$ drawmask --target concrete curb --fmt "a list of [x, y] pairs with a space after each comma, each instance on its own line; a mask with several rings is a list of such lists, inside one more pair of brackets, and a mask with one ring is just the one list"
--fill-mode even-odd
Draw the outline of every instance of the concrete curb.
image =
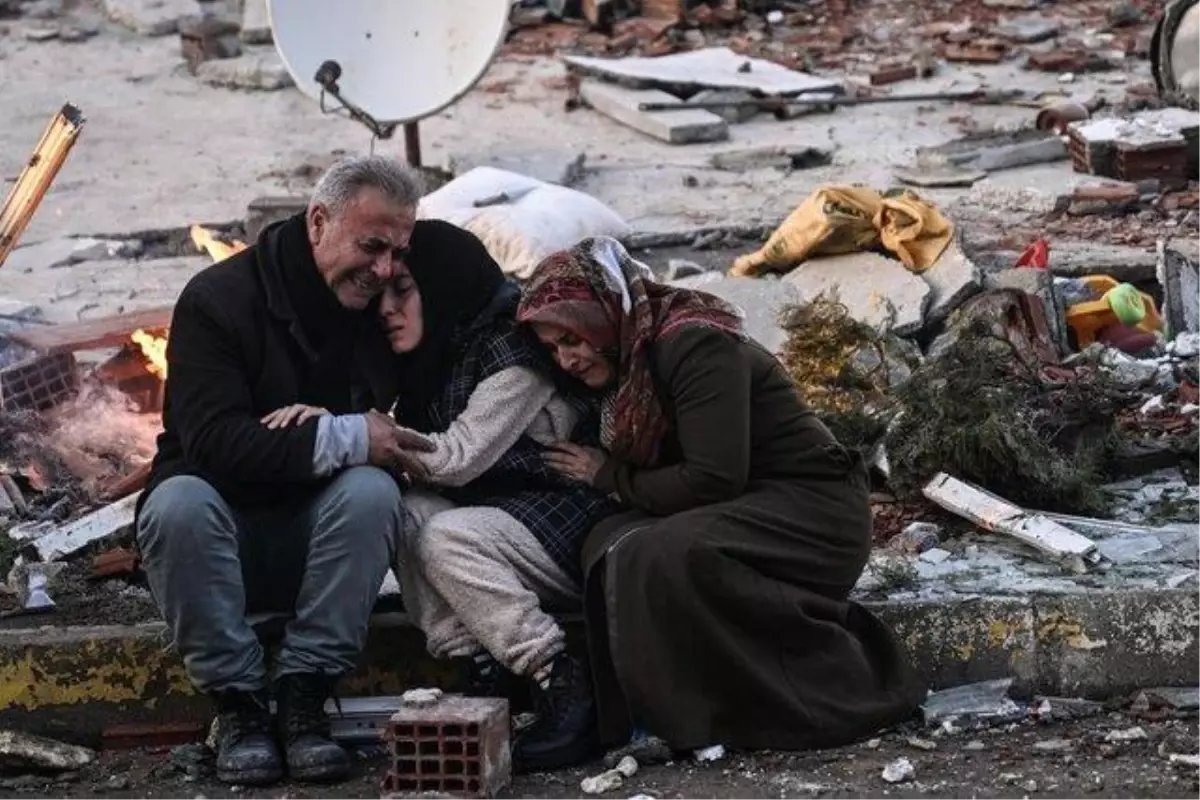
[[[1015, 597], [984, 597], [922, 601], [889, 601], [868, 604], [895, 629], [933, 689], [1011, 675], [1018, 693], [1102, 698], [1126, 693], [1139, 686], [1200, 684], [1198, 635], [1200, 607], [1196, 593], [1183, 590], [1146, 590]], [[104, 728], [119, 723], [162, 723], [207, 719], [208, 702], [193, 692], [178, 657], [166, 648], [166, 630], [161, 623], [137, 625], [0, 631], [0, 726], [95, 746]], [[342, 687], [344, 697], [399, 693], [408, 687], [446, 683], [452, 677], [446, 663], [429, 659], [420, 636], [403, 614], [379, 614], [374, 617], [364, 665]], [[566, 620], [569, 632], [579, 633], [578, 618]]]

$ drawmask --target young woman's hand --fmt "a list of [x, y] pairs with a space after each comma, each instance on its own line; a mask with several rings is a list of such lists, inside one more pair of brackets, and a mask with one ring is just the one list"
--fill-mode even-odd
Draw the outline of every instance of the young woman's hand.
[[326, 409], [302, 404], [293, 404], [278, 409], [264, 416], [261, 421], [270, 429], [286, 428], [290, 425], [298, 425], [310, 419], [331, 413]]
[[589, 485], [594, 485], [597, 473], [608, 457], [603, 450], [581, 446], [568, 442], [560, 442], [549, 446], [544, 458], [550, 468], [567, 478]]

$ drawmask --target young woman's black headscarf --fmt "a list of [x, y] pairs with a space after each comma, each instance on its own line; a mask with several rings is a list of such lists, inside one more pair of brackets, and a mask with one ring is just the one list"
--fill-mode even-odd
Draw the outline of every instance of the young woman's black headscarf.
[[396, 417], [403, 425], [420, 426], [425, 409], [444, 388], [468, 333], [493, 324], [500, 318], [512, 319], [520, 296], [519, 289], [509, 281], [479, 239], [469, 232], [441, 220], [420, 220], [415, 225], [406, 262], [420, 292], [424, 332], [420, 343], [414, 352], [397, 357], [399, 395], [396, 407]]

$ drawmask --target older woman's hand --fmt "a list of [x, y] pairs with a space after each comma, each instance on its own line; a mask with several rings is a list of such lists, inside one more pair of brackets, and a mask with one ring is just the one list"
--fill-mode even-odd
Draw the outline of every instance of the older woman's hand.
[[581, 446], [568, 442], [560, 442], [550, 446], [544, 456], [545, 461], [551, 469], [568, 478], [589, 485], [594, 485], [597, 473], [607, 459], [607, 455], [603, 450]]
[[331, 413], [327, 409], [303, 404], [293, 404], [276, 410], [263, 417], [261, 422], [271, 429], [285, 428], [291, 425], [298, 425], [310, 419]]

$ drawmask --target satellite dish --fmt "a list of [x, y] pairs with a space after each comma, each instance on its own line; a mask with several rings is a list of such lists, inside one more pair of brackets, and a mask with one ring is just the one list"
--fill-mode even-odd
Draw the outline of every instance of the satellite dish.
[[1197, 44], [1200, 39], [1200, 6], [1196, 0], [1175, 0], [1168, 4], [1154, 31], [1149, 54], [1154, 78], [1160, 95], [1169, 102], [1178, 104], [1194, 110], [1200, 107], [1200, 61]]
[[397, 124], [412, 122], [437, 113], [464, 95], [483, 75], [504, 40], [512, 0], [280, 0], [269, 0], [269, 16], [276, 48], [298, 87], [306, 94], [329, 105], [330, 90], [363, 123], [372, 126], [354, 110], [378, 124], [374, 131], [384, 139]]

